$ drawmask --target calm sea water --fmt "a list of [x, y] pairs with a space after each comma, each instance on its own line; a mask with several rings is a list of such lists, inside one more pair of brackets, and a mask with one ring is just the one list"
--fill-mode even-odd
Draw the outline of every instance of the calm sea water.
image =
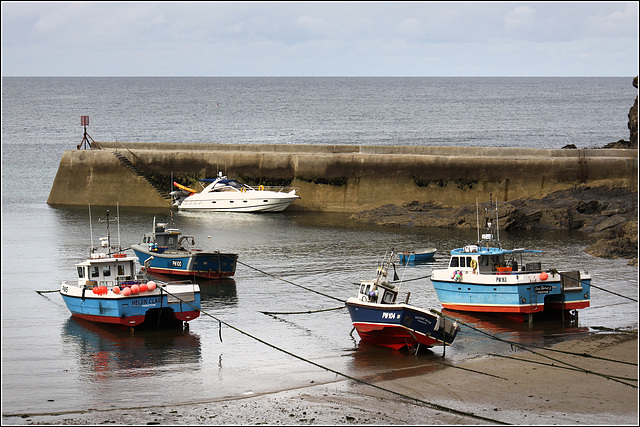
[[[195, 236], [197, 245], [206, 249], [238, 252], [240, 264], [233, 280], [200, 282], [203, 291], [202, 316], [191, 323], [189, 331], [142, 331], [131, 334], [72, 319], [58, 293], [39, 294], [34, 291], [59, 289], [60, 281], [74, 278], [73, 264], [85, 258], [91, 239], [88, 208], [55, 209], [45, 204], [64, 150], [73, 149], [82, 139], [81, 115], [90, 115], [89, 134], [97, 141], [350, 144], [562, 147], [572, 143], [582, 149], [628, 138], [627, 114], [636, 94], [629, 78], [2, 78], [2, 415], [193, 402], [339, 380], [334, 374], [294, 358], [218, 322], [217, 318], [277, 347], [349, 375], [362, 376], [409, 367], [429, 366], [441, 356], [441, 349], [415, 356], [360, 344], [345, 308], [313, 314], [265, 314], [261, 312], [291, 312], [341, 307], [337, 301], [306, 291], [281, 279], [346, 300], [356, 292], [359, 280], [374, 277], [377, 264], [391, 247], [403, 250], [435, 245], [439, 251], [434, 263], [398, 269], [406, 281], [402, 286], [414, 304], [441, 308], [427, 277], [433, 268], [445, 264], [448, 250], [475, 240], [475, 231], [379, 227], [352, 223], [345, 214], [284, 213], [267, 215], [180, 213], [175, 217], [183, 233]], [[588, 269], [595, 285], [638, 299], [638, 269], [621, 260], [598, 259], [581, 252], [591, 242], [579, 232], [531, 231], [502, 235], [503, 245], [544, 249], [543, 265]], [[594, 288], [591, 307], [581, 311], [578, 325], [565, 328], [544, 321], [532, 327], [486, 318], [463, 318], [468, 322], [502, 338], [541, 345], [601, 328], [637, 327], [637, 304]], [[168, 209], [120, 209], [120, 226], [111, 232], [126, 248], [151, 229], [154, 216], [165, 219]], [[451, 361], [510, 349], [465, 327], [445, 356]], [[104, 234], [104, 207], [92, 209], [94, 242]]]

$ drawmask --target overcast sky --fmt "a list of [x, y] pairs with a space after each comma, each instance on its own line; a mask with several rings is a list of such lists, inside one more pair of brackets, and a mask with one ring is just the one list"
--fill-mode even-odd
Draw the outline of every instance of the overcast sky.
[[470, 2], [165, 2], [20, 2], [2, 1], [2, 76], [621, 76], [625, 77], [638, 75], [638, 2]]

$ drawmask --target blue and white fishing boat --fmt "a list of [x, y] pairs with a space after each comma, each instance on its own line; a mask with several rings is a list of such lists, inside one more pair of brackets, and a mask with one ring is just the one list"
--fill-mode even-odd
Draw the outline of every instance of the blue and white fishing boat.
[[224, 176], [220, 171], [218, 177], [211, 179], [200, 179], [199, 184], [204, 188], [200, 192], [175, 182], [173, 183], [179, 190], [172, 191], [173, 203], [179, 210], [196, 211], [235, 212], [281, 212], [296, 200], [300, 198], [296, 193], [297, 189], [292, 187], [266, 187], [262, 184], [256, 188]]
[[437, 251], [437, 248], [427, 248], [413, 251], [409, 251], [399, 252], [398, 255], [399, 259], [402, 264], [411, 263], [416, 263], [425, 262], [433, 260], [434, 256]]
[[442, 345], [447, 346], [452, 344], [460, 328], [457, 322], [449, 320], [433, 309], [424, 309], [408, 304], [408, 294], [405, 303], [398, 302], [400, 289], [394, 269], [394, 281], [390, 282], [387, 278], [388, 269], [392, 265], [392, 260], [396, 255], [392, 250], [390, 255], [379, 268], [375, 280], [365, 280], [361, 281], [357, 298], [353, 297], [349, 298], [346, 303], [353, 325], [362, 340], [397, 350], [406, 347], [412, 352], [417, 352], [421, 344], [427, 347]]
[[[199, 317], [201, 300], [199, 286], [190, 282], [172, 282], [148, 281], [137, 273], [137, 258], [123, 253], [118, 245], [111, 246], [109, 232], [107, 238], [101, 238], [101, 248], [91, 248], [89, 258], [85, 261], [76, 264], [77, 280], [63, 281], [60, 289], [60, 293], [72, 316], [99, 323], [133, 327], [149, 322], [155, 325], [174, 325], [178, 323], [187, 322]], [[109, 214], [107, 210], [107, 229], [109, 229]]]
[[432, 270], [431, 280], [441, 303], [445, 309], [462, 311], [506, 314], [519, 320], [532, 320], [533, 314], [557, 310], [566, 311], [575, 318], [579, 309], [589, 307], [591, 276], [586, 272], [575, 269], [562, 271], [552, 268], [544, 268], [539, 261], [528, 262], [524, 257], [531, 257], [541, 254], [541, 250], [517, 249], [503, 249], [500, 243], [499, 236], [497, 201], [494, 209], [491, 199], [485, 211], [485, 221], [486, 233], [479, 235], [477, 243], [452, 250], [447, 268]]
[[155, 216], [153, 232], [144, 234], [142, 243], [130, 246], [137, 256], [144, 272], [155, 274], [193, 276], [211, 279], [218, 279], [232, 277], [235, 273], [238, 254], [233, 253], [222, 253], [218, 251], [208, 252], [190, 247], [196, 243], [192, 236], [183, 236], [178, 228], [173, 224], [173, 213], [168, 223], [156, 223]]

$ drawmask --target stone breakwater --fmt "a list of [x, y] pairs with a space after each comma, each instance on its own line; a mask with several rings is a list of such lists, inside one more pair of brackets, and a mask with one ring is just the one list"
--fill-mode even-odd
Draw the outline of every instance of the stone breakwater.
[[502, 201], [543, 197], [555, 191], [573, 188], [581, 184], [631, 188], [637, 191], [638, 178], [638, 151], [631, 149], [538, 149], [516, 148], [447, 147], [331, 145], [146, 143], [96, 142], [91, 150], [69, 150], [64, 152], [47, 202], [52, 205], [81, 205], [153, 207], [169, 207], [173, 181], [190, 186], [197, 186], [197, 179], [214, 177], [221, 170], [229, 177], [255, 185], [285, 185], [298, 187], [301, 198], [287, 209], [300, 211], [357, 212], [390, 204], [401, 205], [415, 201], [436, 203], [452, 207], [475, 203], [475, 199], [488, 200], [489, 194]]

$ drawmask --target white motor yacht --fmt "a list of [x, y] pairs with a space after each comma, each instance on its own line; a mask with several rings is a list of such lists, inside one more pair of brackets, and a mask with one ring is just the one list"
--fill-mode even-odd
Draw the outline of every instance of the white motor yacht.
[[289, 187], [266, 187], [262, 185], [255, 188], [235, 180], [229, 179], [220, 172], [216, 179], [203, 179], [198, 182], [204, 187], [200, 193], [174, 182], [175, 186], [180, 189], [170, 193], [173, 197], [173, 203], [179, 210], [198, 211], [256, 212], [281, 212], [296, 200], [300, 198], [296, 193], [297, 188]]

